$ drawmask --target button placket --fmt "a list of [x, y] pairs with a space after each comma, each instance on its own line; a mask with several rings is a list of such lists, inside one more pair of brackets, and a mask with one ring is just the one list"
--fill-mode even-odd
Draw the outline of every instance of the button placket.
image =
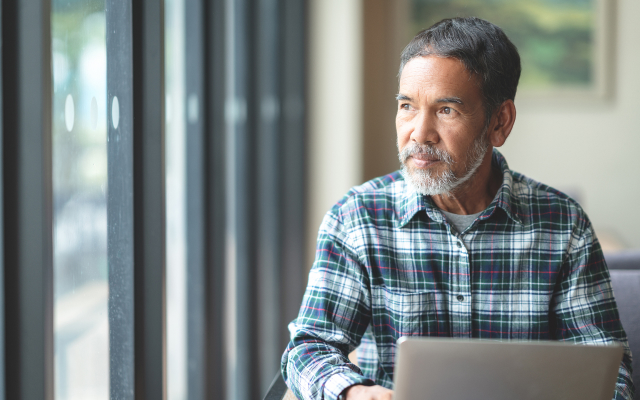
[[471, 318], [471, 306], [470, 295], [471, 291], [470, 282], [470, 260], [467, 248], [458, 236], [454, 236], [456, 244], [455, 258], [456, 260], [454, 269], [455, 275], [451, 277], [451, 291], [449, 297], [449, 303], [451, 312], [451, 332], [454, 337], [466, 338], [471, 337], [471, 329], [472, 325]]
[[466, 247], [462, 244], [462, 249], [466, 262], [466, 277], [464, 289], [459, 291], [463, 294], [458, 294], [458, 298], [460, 305], [464, 308], [466, 320], [465, 319], [466, 327], [466, 337], [472, 337], [472, 319], [471, 284], [471, 275], [470, 256]]

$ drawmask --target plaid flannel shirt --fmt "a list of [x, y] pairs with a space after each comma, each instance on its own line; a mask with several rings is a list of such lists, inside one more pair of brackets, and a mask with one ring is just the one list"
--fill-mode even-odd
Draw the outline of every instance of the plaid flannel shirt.
[[[298, 317], [289, 326], [291, 340], [283, 355], [281, 369], [286, 382], [298, 398], [310, 400], [335, 399], [343, 389], [355, 384], [378, 384], [392, 389], [396, 339], [410, 335], [509, 340], [557, 340], [591, 344], [621, 343], [625, 350], [613, 398], [632, 400], [634, 389], [631, 379], [631, 355], [612, 292], [609, 275], [598, 240], [585, 213], [576, 202], [564, 194], [510, 170], [503, 156], [494, 149], [493, 163], [503, 171], [503, 184], [492, 202], [464, 232], [456, 233], [430, 198], [409, 191], [399, 172], [375, 179], [353, 189], [327, 213], [320, 228], [316, 256]], [[358, 368], [346, 356], [358, 347]]]

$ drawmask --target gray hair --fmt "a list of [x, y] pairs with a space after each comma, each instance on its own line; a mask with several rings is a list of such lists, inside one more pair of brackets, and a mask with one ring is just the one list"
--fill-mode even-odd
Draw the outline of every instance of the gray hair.
[[521, 72], [520, 57], [516, 47], [508, 38], [501, 28], [487, 21], [475, 17], [445, 19], [418, 33], [405, 48], [402, 53], [399, 74], [399, 79], [405, 64], [413, 58], [434, 55], [441, 57], [451, 57], [460, 60], [469, 72], [479, 77], [482, 92], [487, 123], [494, 111], [505, 101], [509, 99], [514, 100]]

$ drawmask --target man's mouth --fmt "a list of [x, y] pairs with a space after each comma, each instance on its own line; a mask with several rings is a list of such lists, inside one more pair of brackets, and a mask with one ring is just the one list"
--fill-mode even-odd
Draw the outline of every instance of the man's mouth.
[[413, 164], [418, 168], [426, 168], [436, 163], [441, 161], [441, 160], [431, 155], [425, 154], [414, 154], [409, 157], [413, 160]]

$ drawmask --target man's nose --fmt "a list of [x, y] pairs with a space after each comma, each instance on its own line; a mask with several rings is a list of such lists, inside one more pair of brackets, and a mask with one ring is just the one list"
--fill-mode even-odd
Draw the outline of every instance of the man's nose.
[[420, 112], [416, 117], [413, 131], [411, 135], [411, 140], [419, 144], [435, 144], [439, 142], [439, 136], [437, 128], [437, 121], [436, 117], [428, 112]]

